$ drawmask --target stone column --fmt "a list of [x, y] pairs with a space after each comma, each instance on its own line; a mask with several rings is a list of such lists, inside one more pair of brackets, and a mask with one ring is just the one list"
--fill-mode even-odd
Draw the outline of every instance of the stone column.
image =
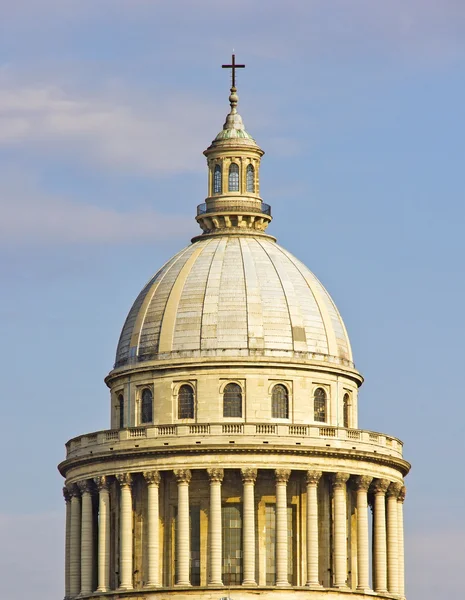
[[368, 498], [367, 496], [369, 487], [372, 481], [372, 477], [366, 476], [358, 476], [354, 478], [354, 487], [356, 491], [357, 527], [357, 567], [358, 575], [357, 590], [365, 592], [370, 590], [369, 579], [369, 540], [368, 517]]
[[216, 586], [223, 586], [222, 575], [222, 523], [221, 500], [221, 485], [224, 475], [223, 469], [215, 468], [207, 470], [210, 480], [210, 498], [209, 541], [209, 562], [210, 566], [209, 575], [209, 585]]
[[398, 564], [399, 560], [398, 549], [398, 516], [397, 499], [401, 490], [402, 484], [393, 482], [389, 486], [387, 493], [387, 582], [388, 591], [393, 594], [398, 595], [399, 579]]
[[398, 592], [401, 597], [405, 597], [405, 578], [404, 555], [404, 536], [403, 513], [403, 505], [405, 498], [406, 490], [405, 486], [402, 486], [397, 500], [398, 518], [398, 576], [399, 574]]
[[373, 503], [373, 543], [374, 583], [374, 591], [382, 593], [387, 591], [387, 561], [386, 528], [385, 495], [390, 483], [387, 479], [376, 479], [373, 485], [374, 502]]
[[177, 564], [176, 585], [183, 586], [190, 586], [190, 538], [189, 515], [189, 485], [191, 478], [191, 471], [188, 469], [180, 469], [174, 471], [178, 486], [178, 503], [176, 548]]
[[255, 508], [254, 487], [257, 476], [257, 469], [251, 468], [243, 468], [241, 472], [243, 484], [243, 580], [242, 585], [247, 586], [256, 586], [255, 571]]
[[81, 505], [80, 492], [77, 485], [73, 485], [68, 488], [71, 496], [70, 539], [70, 596], [76, 596], [80, 593], [81, 579]]
[[124, 473], [116, 476], [120, 486], [120, 584], [119, 589], [124, 590], [129, 590], [133, 589], [133, 537], [132, 532], [133, 524], [132, 501], [132, 477], [130, 473]]
[[307, 489], [307, 504], [306, 527], [307, 538], [306, 542], [307, 546], [307, 580], [306, 585], [310, 587], [317, 588], [321, 587], [319, 580], [319, 547], [318, 524], [318, 494], [317, 496], [318, 483], [322, 475], [321, 471], [307, 471], [306, 477]]
[[334, 587], [338, 587], [343, 588], [347, 587], [347, 512], [346, 483], [350, 476], [345, 473], [335, 473], [332, 477], [332, 481], [334, 500]]
[[147, 483], [148, 499], [148, 538], [147, 542], [148, 558], [148, 571], [147, 586], [161, 587], [160, 579], [159, 558], [160, 553], [159, 542], [159, 487], [161, 479], [159, 471], [155, 470], [154, 471], [144, 472], [143, 475]]
[[290, 585], [288, 579], [288, 528], [287, 505], [287, 484], [291, 471], [284, 469], [275, 469], [276, 487], [276, 586], [282, 587]]
[[78, 483], [81, 494], [81, 594], [89, 594], [92, 592], [93, 574], [93, 521], [92, 498], [93, 487], [90, 480], [85, 480]]
[[66, 519], [65, 542], [65, 599], [70, 597], [70, 551], [71, 529], [71, 496], [67, 487], [63, 487], [63, 495], [65, 500], [66, 506]]
[[98, 531], [98, 573], [97, 592], [106, 592], [110, 590], [110, 497], [108, 476], [99, 476], [94, 479], [99, 495], [99, 508]]

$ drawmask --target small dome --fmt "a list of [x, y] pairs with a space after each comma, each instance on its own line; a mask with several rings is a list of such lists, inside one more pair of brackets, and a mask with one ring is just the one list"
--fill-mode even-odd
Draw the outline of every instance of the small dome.
[[298, 260], [272, 240], [260, 237], [230, 235], [200, 239], [177, 254], [151, 278], [139, 295], [130, 311], [123, 328], [117, 350], [115, 367], [159, 359], [190, 357], [242, 357], [273, 356], [326, 361], [353, 366], [350, 344], [344, 324], [330, 296], [315, 276]]

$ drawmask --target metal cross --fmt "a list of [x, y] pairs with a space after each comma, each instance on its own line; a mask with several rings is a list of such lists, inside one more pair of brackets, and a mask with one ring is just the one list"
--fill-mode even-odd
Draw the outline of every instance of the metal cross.
[[231, 64], [227, 65], [222, 65], [222, 68], [230, 68], [232, 71], [232, 87], [235, 87], [235, 70], [238, 68], [245, 68], [245, 64], [236, 64], [235, 61], [235, 55], [233, 52], [232, 57], [232, 59]]

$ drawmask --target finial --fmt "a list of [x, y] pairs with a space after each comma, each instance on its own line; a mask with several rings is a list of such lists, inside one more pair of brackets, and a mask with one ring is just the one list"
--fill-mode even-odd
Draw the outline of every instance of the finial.
[[236, 85], [236, 68], [245, 68], [245, 64], [236, 64], [234, 51], [233, 51], [231, 64], [222, 65], [222, 68], [227, 68], [231, 69], [232, 73], [232, 84], [230, 90], [231, 94], [230, 94], [229, 98], [231, 109], [232, 114], [236, 113], [237, 106], [238, 100]]

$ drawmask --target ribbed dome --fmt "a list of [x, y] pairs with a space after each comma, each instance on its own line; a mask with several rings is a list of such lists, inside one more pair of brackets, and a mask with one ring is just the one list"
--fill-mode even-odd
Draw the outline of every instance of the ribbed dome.
[[140, 293], [129, 313], [122, 331], [117, 351], [115, 367], [146, 361], [173, 357], [218, 356], [244, 357], [259, 356], [297, 357], [334, 362], [352, 366], [352, 356], [349, 339], [342, 320], [331, 298], [319, 281], [302, 263], [270, 239], [250, 236], [225, 236], [202, 239], [182, 250], [157, 272]]

